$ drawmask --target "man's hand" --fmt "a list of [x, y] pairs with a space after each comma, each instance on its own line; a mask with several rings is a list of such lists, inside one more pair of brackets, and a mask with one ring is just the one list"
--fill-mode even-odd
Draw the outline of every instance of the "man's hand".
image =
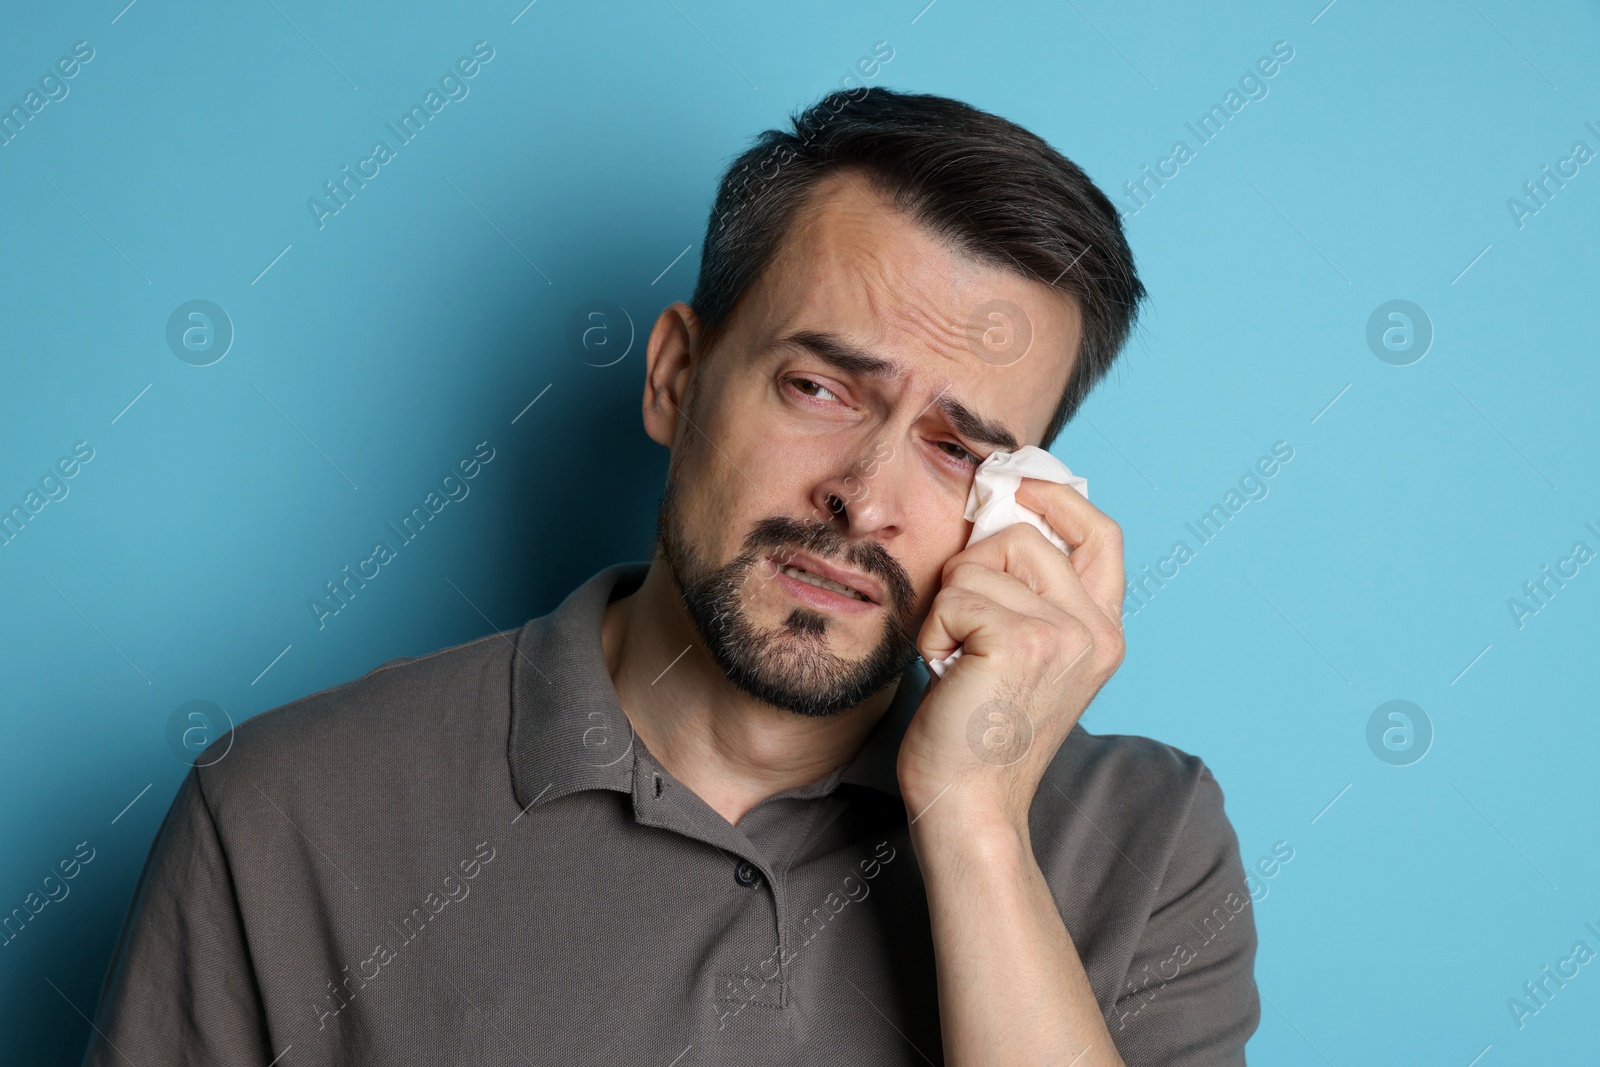
[[915, 817], [937, 801], [959, 808], [970, 818], [987, 819], [1015, 828], [1025, 838], [1028, 809], [1048, 764], [1091, 700], [1124, 660], [1122, 617], [1124, 578], [1121, 528], [1071, 486], [1025, 477], [1015, 500], [1042, 515], [1073, 550], [1068, 558], [1030, 524], [1018, 523], [958, 552], [945, 563], [939, 590], [917, 639], [925, 660], [945, 656], [964, 644], [963, 656], [929, 689], [902, 741], [897, 770], [906, 805]]
[[1069, 559], [1029, 523], [1015, 524], [951, 556], [917, 644], [927, 660], [943, 656], [964, 644], [963, 656], [927, 691], [902, 740], [897, 771], [910, 822], [910, 835], [928, 894], [945, 1058], [950, 1067], [1122, 1067], [1079, 955], [1031, 847], [1027, 815], [1046, 768], [1087, 705], [1124, 658], [1121, 612], [1124, 569], [1120, 528], [1069, 485], [1024, 478], [1015, 499], [1043, 516], [1072, 548]]

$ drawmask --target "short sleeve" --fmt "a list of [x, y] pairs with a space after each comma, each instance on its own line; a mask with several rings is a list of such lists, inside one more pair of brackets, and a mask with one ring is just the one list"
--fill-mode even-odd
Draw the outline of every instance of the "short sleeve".
[[104, 983], [83, 1067], [109, 1067], [130, 1062], [168, 1067], [260, 1065], [272, 1060], [261, 1003], [227, 860], [196, 769], [192, 768], [180, 787], [146, 859]]
[[1224, 811], [1222, 789], [1203, 762], [1151, 915], [1131, 961], [1128, 978], [1106, 1020], [1111, 1036], [1127, 1067], [1245, 1067], [1244, 1046], [1259, 1024], [1260, 1004], [1253, 976], [1257, 939], [1253, 909], [1234, 831]]

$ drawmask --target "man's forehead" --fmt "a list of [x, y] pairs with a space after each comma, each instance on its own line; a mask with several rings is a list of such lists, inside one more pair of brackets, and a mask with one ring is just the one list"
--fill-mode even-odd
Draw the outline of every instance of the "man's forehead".
[[[1003, 446], [993, 433], [974, 437], [1010, 450], [1041, 435], [1068, 378], [1069, 354], [1077, 350], [1079, 321], [1074, 301], [1066, 295], [957, 250], [901, 213], [857, 175], [827, 178], [797, 218], [764, 283], [763, 345], [793, 347], [796, 336], [807, 336], [804, 348], [826, 351], [829, 336], [856, 352], [888, 359], [939, 389], [941, 402], [953, 395], [963, 399], [973, 425], [986, 421], [1007, 427], [1019, 444]], [[982, 347], [985, 330], [1019, 329], [1032, 336], [1027, 356], [1014, 361], [993, 359]], [[983, 309], [1000, 303], [1023, 322], [992, 322]], [[822, 347], [809, 342], [824, 334]]]
[[897, 208], [861, 176], [843, 172], [824, 179], [796, 216], [783, 250], [785, 271], [793, 280], [807, 279], [811, 284], [792, 287], [789, 294], [804, 299], [818, 289], [839, 289], [858, 294], [875, 321], [900, 316], [961, 319], [960, 310], [975, 288], [1004, 281], [1001, 273], [931, 233]]

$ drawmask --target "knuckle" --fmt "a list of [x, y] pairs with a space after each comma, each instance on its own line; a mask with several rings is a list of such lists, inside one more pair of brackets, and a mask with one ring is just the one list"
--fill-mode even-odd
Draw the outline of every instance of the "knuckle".
[[971, 590], [957, 584], [947, 583], [940, 588], [935, 597], [935, 604], [947, 609], [959, 607], [963, 610], [971, 612], [979, 610], [981, 598]]
[[1096, 645], [1104, 657], [1104, 665], [1113, 670], [1121, 665], [1124, 661], [1126, 649], [1126, 642], [1123, 632], [1113, 627], [1107, 629], [1103, 636], [1097, 640]]
[[1031, 523], [1025, 522], [1016, 522], [1002, 531], [1013, 539], [1054, 548], [1048, 541], [1043, 532]]
[[943, 583], [950, 586], [960, 586], [973, 587], [976, 576], [987, 569], [973, 560], [963, 560], [952, 566], [947, 565]]
[[1031, 524], [1020, 522], [1012, 522], [1012, 523], [995, 532], [992, 536], [1003, 540], [1016, 538], [1020, 536], [1025, 536], [1024, 528], [1031, 528]]
[[1068, 615], [1061, 627], [1062, 636], [1059, 650], [1069, 662], [1074, 662], [1095, 650], [1097, 642], [1093, 630], [1077, 617]]
[[1028, 619], [1019, 627], [1018, 644], [1021, 652], [1030, 659], [1050, 657], [1061, 647], [1063, 640], [1061, 630], [1055, 625], [1044, 620]]

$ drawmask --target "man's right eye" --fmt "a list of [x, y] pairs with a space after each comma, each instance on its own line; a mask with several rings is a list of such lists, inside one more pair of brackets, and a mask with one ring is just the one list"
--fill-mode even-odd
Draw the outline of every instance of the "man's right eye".
[[[790, 384], [802, 383], [806, 386], [812, 387], [826, 394], [834, 400], [840, 400], [840, 398], [830, 390], [812, 380], [801, 377], [793, 377], [785, 380]], [[807, 391], [801, 386], [794, 387], [808, 396], [815, 395]]]
[[949, 446], [957, 450], [953, 453], [946, 453], [964, 466], [975, 468], [984, 461], [954, 441], [941, 441], [935, 443], [940, 447]]

